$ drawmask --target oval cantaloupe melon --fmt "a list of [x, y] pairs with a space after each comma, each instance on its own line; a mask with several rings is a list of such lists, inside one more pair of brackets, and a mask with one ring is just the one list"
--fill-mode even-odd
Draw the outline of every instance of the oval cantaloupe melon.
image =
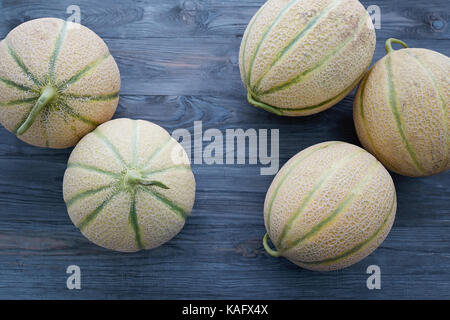
[[[297, 154], [285, 164], [275, 178], [267, 193], [264, 208], [265, 225], [267, 230], [263, 243], [268, 253], [276, 257], [283, 256], [301, 267], [312, 270], [325, 271], [340, 269], [352, 265], [367, 256], [381, 244], [389, 233], [394, 220], [396, 209], [396, 197], [394, 184], [388, 172], [376, 158], [357, 146], [342, 142], [325, 142], [310, 147]], [[269, 235], [277, 250], [271, 249], [268, 244]]]
[[147, 121], [124, 119], [116, 119], [103, 124], [83, 138], [74, 149], [69, 159], [63, 182], [63, 194], [71, 220], [89, 240], [103, 247], [119, 251], [128, 252], [154, 248], [168, 241], [182, 229], [186, 218], [191, 212], [195, 196], [195, 180], [186, 154], [179, 143], [175, 140], [162, 128]]
[[373, 66], [361, 83], [357, 92], [354, 102], [354, 120], [358, 136], [363, 146], [380, 160], [388, 169], [403, 175], [416, 177], [432, 175], [450, 169], [449, 155], [450, 151], [449, 134], [450, 115], [448, 108], [450, 101], [450, 59], [445, 55], [426, 49], [410, 48], [393, 51], [392, 46], [392, 41], [407, 47], [402, 41], [394, 39], [388, 39], [386, 46], [387, 55]]
[[239, 62], [241, 77], [248, 92], [248, 101], [255, 106], [280, 115], [293, 116], [302, 116], [317, 113], [334, 105], [344, 98], [359, 82], [371, 63], [376, 43], [374, 28], [370, 17], [359, 1], [355, 0], [269, 0], [257, 12], [247, 27], [241, 44]]
[[12, 30], [0, 44], [0, 122], [8, 130], [16, 134], [18, 138], [30, 144], [41, 147], [62, 148], [73, 146], [87, 133], [93, 130], [98, 125], [112, 118], [119, 100], [120, 76], [118, 68], [105, 43], [92, 31], [81, 25], [53, 18], [43, 18], [24, 23]]

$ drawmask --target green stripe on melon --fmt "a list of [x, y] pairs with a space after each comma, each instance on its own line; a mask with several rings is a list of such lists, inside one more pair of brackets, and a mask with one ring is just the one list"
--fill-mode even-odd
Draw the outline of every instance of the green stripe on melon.
[[[289, 219], [285, 225], [280, 236], [277, 244], [281, 247], [288, 233], [292, 228], [295, 220], [299, 218], [303, 214], [303, 210], [309, 205], [314, 196], [327, 181], [334, 175], [336, 171], [342, 168], [347, 165], [350, 160], [360, 155], [366, 151], [358, 150], [352, 153], [351, 153], [339, 161], [334, 164], [326, 171], [322, 174], [316, 182], [315, 186], [309, 192], [293, 215]], [[324, 219], [307, 233], [299, 239], [307, 238], [311, 233], [320, 228], [321, 224], [328, 220], [329, 218], [333, 216], [332, 212], [328, 217]], [[283, 250], [288, 250], [294, 246], [294, 244], [300, 240], [296, 240], [283, 247]]]
[[[9, 79], [8, 79], [1, 77], [0, 78], [0, 82], [6, 85], [7, 86], [12, 87], [19, 90], [29, 92], [38, 93], [38, 91], [37, 90], [32, 88], [15, 82]], [[37, 98], [37, 96], [36, 96], [32, 98], [34, 102]], [[5, 104], [5, 102], [2, 102], [2, 104]], [[8, 103], [7, 101], [6, 103]]]
[[[275, 178], [267, 193], [264, 209], [265, 222], [267, 233], [263, 240], [264, 247], [269, 254], [275, 257], [283, 256], [300, 266], [313, 270], [327, 271], [344, 268], [359, 261], [372, 252], [386, 237], [392, 225], [395, 214], [395, 188], [389, 173], [371, 154], [356, 146], [341, 142], [326, 142], [306, 149], [295, 156], [283, 167]], [[268, 242], [269, 236], [276, 249], [271, 249]]]
[[[391, 62], [391, 58], [388, 56], [385, 61], [386, 70], [387, 74], [388, 82], [388, 91], [389, 99], [388, 97], [389, 104], [392, 110], [395, 120], [401, 139], [404, 144], [406, 149], [414, 164], [419, 171], [424, 172], [424, 169], [418, 161], [417, 158], [416, 153], [413, 149], [409, 142], [406, 138], [404, 131], [402, 127], [402, 122], [400, 114], [398, 108], [398, 101], [395, 88], [393, 87], [395, 86], [393, 78]], [[404, 44], [405, 48], [407, 46]]]
[[[362, 191], [363, 187], [367, 184], [374, 175], [376, 167], [380, 165], [374, 158], [373, 164], [368, 169], [367, 174], [358, 184], [337, 206], [329, 215], [312, 228], [306, 233], [300, 237], [291, 242], [284, 250], [288, 250], [293, 248], [309, 238], [320, 232], [322, 228], [329, 226], [333, 220], [347, 208], [358, 194]], [[358, 155], [360, 153], [357, 152], [345, 159], [349, 160], [353, 157]], [[302, 207], [297, 211], [299, 216], [302, 212]], [[281, 236], [285, 236], [288, 231], [286, 228], [286, 232]], [[292, 223], [287, 225], [287, 227], [292, 227]], [[317, 189], [320, 186], [316, 186]], [[282, 240], [280, 238], [280, 243]]]
[[374, 240], [378, 237], [377, 236], [387, 228], [391, 229], [393, 217], [393, 213], [395, 216], [396, 204], [396, 195], [393, 196], [391, 208], [388, 214], [380, 227], [368, 238], [349, 250], [335, 257], [322, 260], [318, 261], [296, 261], [296, 263], [306, 265], [306, 266], [311, 265], [319, 266], [327, 265], [341, 261], [357, 253], [363, 249], [367, 246]]
[[[258, 88], [261, 83], [263, 79], [267, 74], [304, 36], [319, 22], [321, 18], [327, 14], [339, 4], [340, 4], [341, 0], [335, 0], [326, 8], [318, 14], [306, 25], [304, 29], [299, 32], [291, 41], [288, 45], [283, 48], [277, 55], [274, 60], [259, 79], [256, 82], [253, 87], [253, 92], [259, 93]], [[299, 79], [303, 76], [317, 68], [324, 63], [320, 63], [309, 70], [304, 71], [299, 75], [285, 83], [276, 87], [274, 87], [261, 93], [262, 95], [271, 93], [282, 89], [295, 83]], [[345, 41], [343, 46], [349, 42]], [[264, 37], [260, 43], [260, 44], [264, 41]], [[255, 57], [258, 51], [258, 49], [255, 53]], [[332, 55], [336, 52], [332, 52], [331, 55]], [[249, 78], [249, 85], [250, 83], [250, 76]], [[294, 3], [297, 1], [293, 1]]]
[[342, 143], [340, 142], [332, 142], [328, 143], [316, 145], [314, 148], [309, 148], [307, 153], [306, 151], [294, 161], [293, 160], [289, 160], [293, 162], [292, 164], [288, 162], [289, 163], [285, 165], [290, 168], [284, 173], [277, 175], [276, 180], [280, 180], [276, 182], [276, 187], [274, 191], [272, 196], [269, 201], [268, 204], [267, 219], [266, 217], [267, 222], [266, 224], [268, 232], [270, 232], [270, 224], [271, 212], [274, 200], [277, 195], [279, 190], [291, 172], [296, 169], [297, 166], [301, 164], [302, 161], [310, 156], [315, 152], [323, 149], [335, 144]]
[[113, 193], [96, 208], [83, 219], [81, 223], [76, 226], [82, 231], [86, 229], [90, 223], [94, 221], [94, 220], [102, 211], [105, 206], [116, 196], [122, 191], [120, 190]]
[[280, 0], [269, 0], [253, 17], [244, 35], [240, 51], [240, 63], [241, 77], [248, 92], [247, 97], [250, 104], [278, 115], [297, 116], [313, 114], [329, 108], [344, 98], [357, 84], [364, 74], [370, 64], [375, 46], [375, 32], [369, 16], [362, 5], [356, 0], [324, 0], [320, 1], [304, 0], [293, 0], [288, 2]]
[[[265, 31], [261, 40], [256, 47], [256, 49], [252, 56], [252, 58], [250, 62], [250, 67], [247, 74], [247, 83], [250, 88], [251, 86], [251, 80], [252, 74], [251, 72], [253, 68], [256, 57], [260, 49], [262, 44], [267, 37], [269, 33], [283, 16], [287, 10], [291, 8], [298, 0], [291, 0], [280, 12], [276, 17], [273, 22], [267, 30]], [[248, 36], [247, 39], [248, 41]]]
[[141, 233], [137, 217], [136, 208], [136, 192], [133, 192], [132, 199], [130, 207], [130, 211], [129, 215], [130, 219], [130, 223], [132, 224], [133, 229], [135, 233], [136, 243], [137, 248], [141, 250], [141, 249], [145, 248], [143, 247]]
[[[37, 146], [57, 148], [63, 148], [75, 145], [80, 138], [100, 124], [110, 119], [116, 109], [119, 96], [120, 82], [119, 71], [104, 42], [94, 33], [85, 27], [74, 23], [52, 18], [31, 20], [19, 26], [9, 33], [0, 44], [0, 58], [6, 67], [0, 70], [0, 122], [9, 130], [15, 133], [21, 140]], [[13, 106], [23, 107], [26, 103], [34, 105], [25, 112], [20, 108], [12, 109]], [[28, 96], [17, 99], [18, 92], [22, 92]], [[8, 106], [8, 111], [1, 109]], [[19, 113], [12, 116], [11, 112]], [[72, 103], [78, 101], [77, 105]]]
[[37, 77], [32, 74], [25, 65], [24, 63], [13, 48], [12, 47], [9, 42], [8, 39], [5, 39], [5, 44], [7, 48], [9, 54], [20, 68], [25, 75], [30, 79], [31, 79], [36, 86], [41, 87], [42, 83], [38, 80], [37, 81]]

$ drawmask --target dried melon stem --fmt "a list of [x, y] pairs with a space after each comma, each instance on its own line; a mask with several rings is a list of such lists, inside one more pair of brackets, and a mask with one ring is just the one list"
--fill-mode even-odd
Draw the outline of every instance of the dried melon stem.
[[29, 129], [36, 119], [37, 115], [41, 112], [43, 108], [49, 104], [57, 95], [57, 91], [52, 85], [47, 85], [43, 90], [35, 105], [31, 110], [28, 116], [22, 125], [16, 130], [16, 135], [21, 135], [25, 133]]
[[269, 236], [268, 233], [266, 233], [263, 239], [263, 245], [268, 254], [274, 257], [280, 257], [281, 255], [281, 253], [270, 248], [269, 243], [268, 245], [268, 240]]

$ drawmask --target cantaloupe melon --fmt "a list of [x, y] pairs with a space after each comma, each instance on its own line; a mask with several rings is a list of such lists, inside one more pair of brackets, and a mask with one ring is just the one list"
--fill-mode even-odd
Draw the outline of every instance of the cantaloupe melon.
[[354, 101], [354, 120], [358, 136], [363, 146], [380, 160], [388, 169], [403, 175], [416, 177], [433, 175], [450, 169], [449, 152], [450, 154], [449, 131], [450, 115], [448, 108], [450, 101], [450, 58], [444, 55], [427, 49], [411, 48], [396, 50], [392, 50], [392, 42], [408, 47], [404, 42], [394, 39], [388, 39], [386, 43], [387, 55], [377, 62], [370, 70], [361, 83]]
[[157, 125], [147, 121], [124, 119], [116, 119], [103, 124], [83, 138], [77, 145], [70, 156], [63, 184], [63, 194], [71, 220], [88, 239], [100, 246], [114, 250], [125, 252], [130, 252], [158, 247], [179, 233], [192, 209], [195, 196], [195, 180], [186, 154], [179, 143], [170, 136], [167, 131]]
[[0, 122], [7, 130], [16, 134], [18, 138], [30, 144], [41, 147], [62, 148], [73, 146], [87, 133], [93, 130], [98, 125], [112, 118], [119, 100], [120, 76], [116, 63], [102, 39], [89, 29], [81, 25], [53, 18], [43, 18], [24, 23], [12, 30], [0, 44]]
[[[285, 164], [275, 178], [267, 193], [264, 208], [264, 215], [267, 232], [263, 241], [264, 246], [269, 254], [276, 257], [283, 256], [299, 266], [310, 270], [327, 271], [339, 269], [352, 265], [367, 256], [381, 244], [389, 233], [394, 220], [396, 209], [396, 196], [394, 184], [388, 172], [376, 158], [363, 149], [351, 144], [335, 141], [331, 141], [312, 146], [298, 153]], [[268, 241], [269, 236], [276, 249], [270, 248]]]
[[359, 1], [355, 0], [269, 0], [263, 5], [250, 22], [244, 34], [240, 49], [239, 63], [242, 80], [247, 90], [248, 101], [255, 106], [279, 115], [294, 116], [304, 116], [320, 112], [334, 105], [344, 98], [359, 82], [371, 63], [376, 43], [374, 28], [370, 17]]

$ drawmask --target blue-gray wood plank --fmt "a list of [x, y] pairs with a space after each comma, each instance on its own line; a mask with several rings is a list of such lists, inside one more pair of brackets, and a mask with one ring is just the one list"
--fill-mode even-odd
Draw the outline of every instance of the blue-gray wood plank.
[[[269, 257], [262, 248], [261, 239], [265, 232], [262, 213], [265, 193], [273, 177], [259, 175], [259, 165], [193, 165], [197, 186], [195, 207], [185, 227], [177, 237], [158, 249], [131, 254], [115, 253], [90, 244], [70, 222], [62, 197], [62, 178], [71, 149], [63, 150], [40, 149], [24, 144], [1, 127], [0, 132], [0, 298], [41, 299], [191, 299], [195, 298], [224, 299], [351, 299], [405, 298], [412, 299], [450, 299], [450, 247], [449, 172], [419, 180], [393, 174], [398, 194], [397, 218], [389, 237], [375, 252], [361, 262], [342, 271], [321, 274], [301, 269], [285, 260]], [[224, 132], [226, 128], [280, 128], [280, 163], [284, 164], [293, 155], [310, 145], [328, 140], [341, 140], [358, 144], [352, 120], [352, 93], [329, 111], [305, 118], [282, 118], [254, 108], [247, 104], [238, 69], [238, 50], [246, 24], [265, 0], [186, 0], [94, 1], [82, 0], [46, 1], [0, 0], [0, 40], [15, 26], [28, 20], [47, 16], [67, 18], [66, 9], [71, 4], [80, 5], [82, 23], [104, 38], [117, 61], [122, 75], [122, 87], [119, 107], [115, 116], [151, 120], [171, 131], [181, 127], [193, 131], [194, 120], [202, 120], [204, 129], [217, 127]], [[413, 47], [424, 47], [450, 55], [449, 5], [447, 0], [412, 1], [366, 0], [364, 6], [377, 5], [381, 8], [381, 22], [374, 61], [384, 56], [384, 41], [389, 37], [398, 37]], [[82, 272], [82, 290], [67, 290], [65, 268], [71, 264], [80, 265]], [[382, 273], [382, 290], [366, 289], [366, 267], [372, 264], [380, 265]]]

